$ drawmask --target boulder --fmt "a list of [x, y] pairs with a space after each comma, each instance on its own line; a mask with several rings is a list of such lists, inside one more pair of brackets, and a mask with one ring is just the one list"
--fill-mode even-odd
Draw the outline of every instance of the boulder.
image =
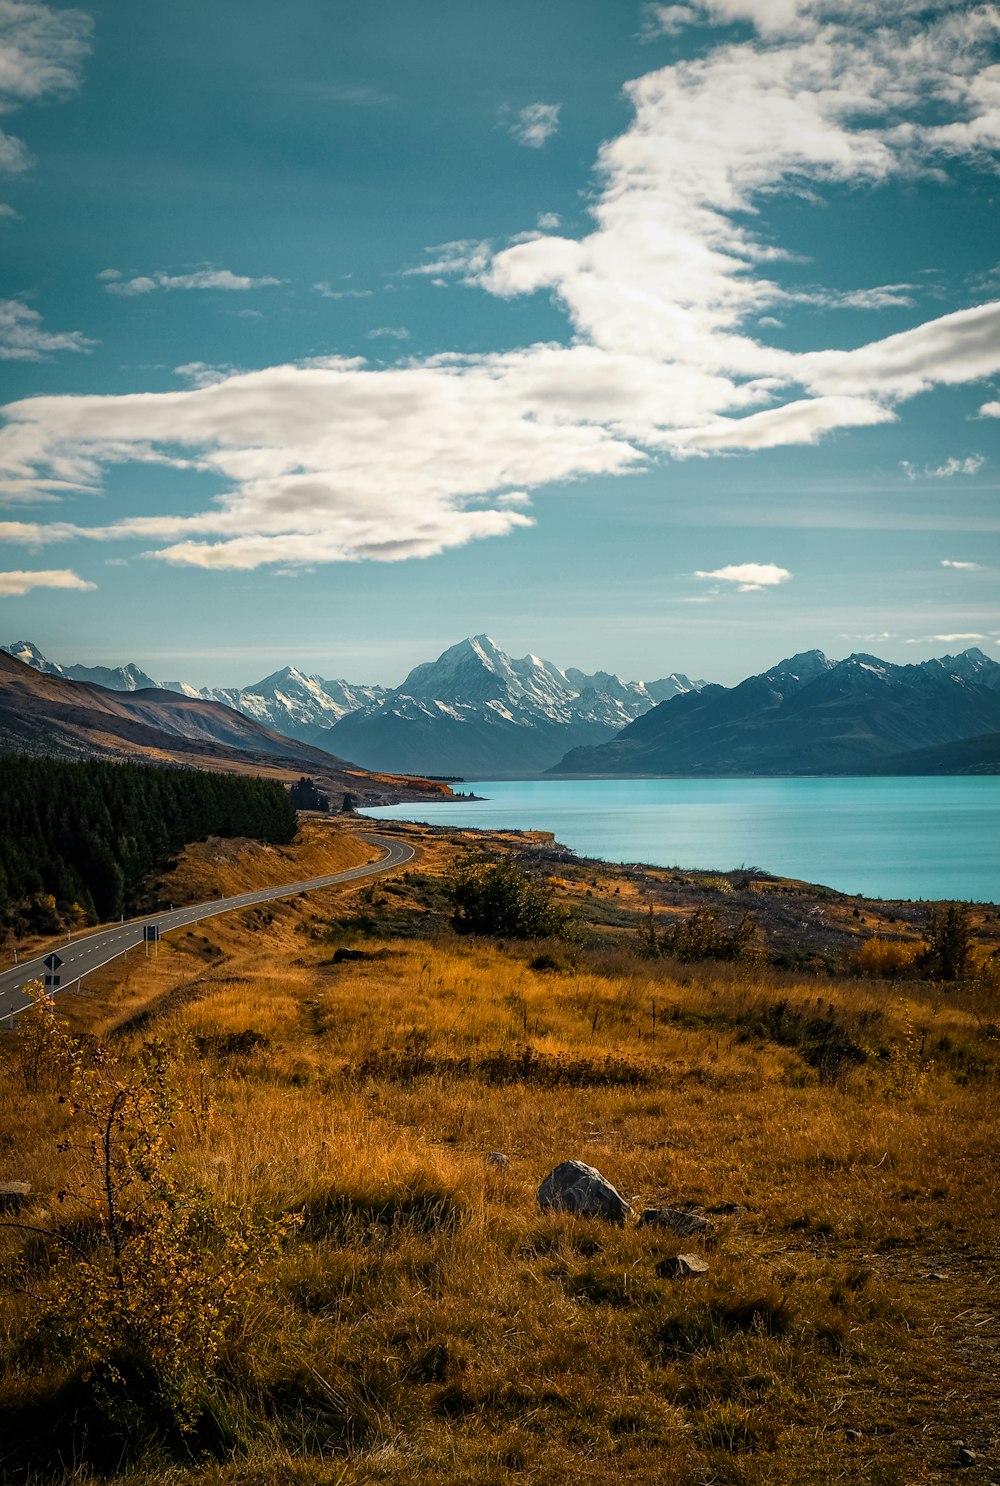
[[31, 1187], [29, 1182], [13, 1180], [0, 1182], [0, 1211], [17, 1211], [28, 1204]]
[[580, 1161], [569, 1160], [561, 1163], [546, 1176], [539, 1187], [537, 1197], [543, 1211], [561, 1211], [583, 1216], [600, 1218], [612, 1223], [623, 1224], [631, 1211], [630, 1205], [612, 1185], [594, 1168]]
[[659, 1278], [669, 1279], [688, 1278], [696, 1278], [708, 1273], [709, 1265], [704, 1259], [694, 1253], [682, 1253], [663, 1259], [657, 1264], [655, 1272]]
[[638, 1228], [653, 1227], [667, 1229], [683, 1237], [706, 1232], [710, 1226], [708, 1218], [699, 1212], [669, 1208], [647, 1208], [643, 1212], [637, 1225]]

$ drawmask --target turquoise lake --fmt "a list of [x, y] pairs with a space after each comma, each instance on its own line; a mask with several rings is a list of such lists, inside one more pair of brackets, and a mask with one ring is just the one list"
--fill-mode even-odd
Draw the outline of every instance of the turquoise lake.
[[826, 885], [847, 893], [886, 898], [1000, 901], [1000, 777], [853, 779], [673, 779], [470, 781], [460, 787], [487, 798], [478, 802], [408, 804], [367, 811], [367, 815], [467, 827], [546, 830], [577, 853], [611, 861], [726, 870], [745, 865]]

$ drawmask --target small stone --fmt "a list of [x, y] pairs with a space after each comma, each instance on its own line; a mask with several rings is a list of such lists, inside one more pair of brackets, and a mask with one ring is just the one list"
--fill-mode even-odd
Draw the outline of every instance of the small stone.
[[696, 1211], [668, 1208], [647, 1208], [643, 1212], [637, 1224], [638, 1228], [654, 1227], [668, 1229], [683, 1237], [706, 1231], [710, 1226], [708, 1218]]
[[631, 1210], [630, 1205], [621, 1195], [595, 1168], [576, 1160], [570, 1160], [561, 1163], [546, 1176], [538, 1188], [537, 1199], [543, 1211], [561, 1211], [587, 1217], [598, 1217], [615, 1224], [623, 1224]]
[[845, 1430], [845, 1438], [848, 1442], [855, 1443], [859, 1442], [862, 1437], [861, 1431], [852, 1428]]
[[655, 1272], [658, 1277], [666, 1279], [695, 1278], [708, 1273], [709, 1269], [708, 1263], [698, 1255], [690, 1253], [681, 1253], [661, 1260], [656, 1266]]
[[507, 1170], [510, 1166], [510, 1158], [502, 1152], [498, 1151], [493, 1151], [487, 1154], [486, 1160], [488, 1164], [500, 1170]]
[[17, 1211], [28, 1204], [31, 1187], [28, 1181], [10, 1181], [0, 1182], [0, 1211]]
[[964, 1467], [969, 1467], [975, 1465], [978, 1458], [976, 1452], [964, 1446], [959, 1449], [958, 1456], [958, 1464]]

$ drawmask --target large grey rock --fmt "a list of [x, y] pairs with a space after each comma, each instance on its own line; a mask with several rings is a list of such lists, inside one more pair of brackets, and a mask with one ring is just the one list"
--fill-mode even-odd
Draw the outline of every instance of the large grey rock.
[[598, 1217], [613, 1223], [623, 1224], [631, 1211], [630, 1205], [621, 1195], [595, 1168], [576, 1160], [570, 1160], [561, 1163], [546, 1176], [539, 1187], [537, 1197], [543, 1211], [562, 1211], [589, 1217]]
[[647, 1208], [643, 1212], [637, 1225], [638, 1228], [654, 1227], [667, 1229], [683, 1237], [705, 1232], [710, 1226], [709, 1219], [699, 1212], [680, 1209], [664, 1208]]

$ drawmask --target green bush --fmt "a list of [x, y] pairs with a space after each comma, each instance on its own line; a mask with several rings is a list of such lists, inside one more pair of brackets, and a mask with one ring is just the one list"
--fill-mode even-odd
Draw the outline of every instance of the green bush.
[[448, 895], [454, 908], [452, 923], [458, 932], [494, 937], [533, 940], [558, 937], [565, 933], [567, 916], [555, 903], [548, 887], [532, 878], [512, 859], [499, 862], [482, 860], [466, 862], [460, 866], [448, 884]]

